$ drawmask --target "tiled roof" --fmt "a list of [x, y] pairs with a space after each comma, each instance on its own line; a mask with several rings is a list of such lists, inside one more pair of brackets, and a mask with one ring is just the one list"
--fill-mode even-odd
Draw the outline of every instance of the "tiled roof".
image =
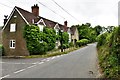
[[55, 28], [53, 27], [57, 24], [59, 24], [60, 28], [63, 29], [64, 27], [64, 25], [58, 23], [53, 21], [40, 16], [36, 16], [32, 13], [23, 9], [22, 9], [18, 7], [16, 7], [23, 16], [28, 22], [29, 24], [33, 24], [32, 23], [33, 18], [35, 23], [39, 21], [40, 19], [44, 19], [43, 20], [45, 23], [47, 27]]

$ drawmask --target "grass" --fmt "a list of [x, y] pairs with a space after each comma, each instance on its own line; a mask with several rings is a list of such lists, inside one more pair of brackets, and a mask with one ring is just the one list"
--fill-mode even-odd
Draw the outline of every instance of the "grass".
[[[30, 55], [30, 56], [25, 56], [25, 58], [47, 58], [47, 57], [57, 56], [58, 55], [68, 54], [69, 52], [79, 49], [79, 48], [75, 48], [75, 47], [70, 48], [69, 50], [66, 50], [65, 52], [59, 52], [55, 50], [56, 52], [53, 51], [53, 53], [52, 52], [51, 53], [45, 54], [44, 55]], [[81, 47], [80, 48], [81, 48]]]
[[101, 77], [108, 78], [118, 78], [119, 74], [118, 73], [118, 66], [116, 66], [117, 62], [113, 60], [117, 59], [113, 57], [111, 53], [110, 55], [109, 48], [107, 45], [102, 45], [104, 46], [100, 46], [98, 49], [98, 54], [100, 69], [100, 71], [103, 76]]

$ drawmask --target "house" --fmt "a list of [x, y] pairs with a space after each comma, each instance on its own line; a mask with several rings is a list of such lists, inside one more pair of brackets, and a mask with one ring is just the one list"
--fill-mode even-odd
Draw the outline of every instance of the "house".
[[76, 41], [80, 40], [79, 39], [79, 35], [77, 27], [73, 26], [70, 28], [71, 32], [71, 41], [72, 39], [71, 43], [72, 41], [74, 45], [76, 45]]
[[[67, 21], [64, 22], [64, 25], [58, 23], [40, 16], [39, 15], [39, 7], [37, 4], [31, 7], [32, 11], [33, 12], [29, 12], [25, 10], [15, 6], [8, 19], [6, 16], [4, 20], [3, 35], [2, 34], [3, 38], [3, 43], [4, 51], [7, 56], [27, 56], [29, 55], [29, 51], [27, 50], [25, 38], [24, 40], [23, 35], [23, 31], [26, 24], [33, 24], [39, 26], [40, 30], [41, 31], [42, 31], [44, 27], [48, 27], [53, 28], [56, 32], [57, 35], [60, 29], [61, 31], [61, 29], [65, 31], [63, 32], [68, 32], [70, 40], [69, 38], [69, 42], [71, 42], [71, 37], [72, 39], [71, 32], [71, 31], [69, 27], [67, 27]], [[57, 49], [60, 44], [60, 42], [58, 41], [56, 41], [56, 47]]]

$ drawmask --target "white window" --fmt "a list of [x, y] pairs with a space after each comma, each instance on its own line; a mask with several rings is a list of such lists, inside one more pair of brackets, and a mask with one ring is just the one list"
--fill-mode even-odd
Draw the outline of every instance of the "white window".
[[38, 26], [41, 32], [42, 31], [43, 31], [44, 26], [42, 25], [38, 25]]
[[56, 33], [57, 36], [59, 33], [59, 29], [55, 29]]
[[15, 40], [10, 40], [10, 48], [15, 49]]
[[16, 24], [14, 23], [12, 24], [10, 24], [10, 32], [15, 32], [16, 30]]

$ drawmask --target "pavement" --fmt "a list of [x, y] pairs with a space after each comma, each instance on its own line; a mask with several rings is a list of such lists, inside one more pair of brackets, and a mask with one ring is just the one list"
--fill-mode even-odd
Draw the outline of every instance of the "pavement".
[[2, 59], [2, 62], [1, 60], [0, 64], [2, 64], [2, 74], [1, 79], [4, 78], [95, 78], [99, 75], [97, 63], [97, 58], [96, 43], [92, 43], [94, 44], [88, 44], [88, 46], [82, 48], [69, 53], [70, 54], [66, 54], [52, 57], [48, 58], [42, 58], [24, 59]]

